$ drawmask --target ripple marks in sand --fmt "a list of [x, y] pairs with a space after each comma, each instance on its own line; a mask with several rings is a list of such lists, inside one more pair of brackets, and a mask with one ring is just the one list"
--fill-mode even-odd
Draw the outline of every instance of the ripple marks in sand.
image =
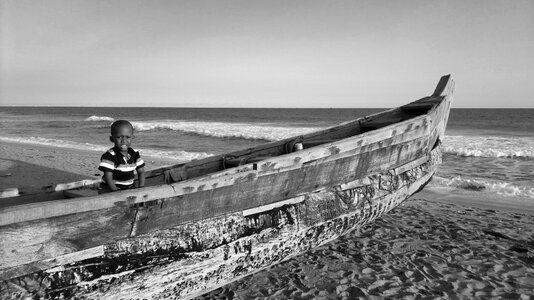
[[267, 298], [272, 299], [296, 298], [301, 299], [362, 299], [374, 296], [402, 298], [427, 297], [505, 298], [526, 299], [534, 295], [534, 216], [523, 215], [415, 200], [410, 200], [381, 219], [335, 241], [265, 270], [244, 278], [203, 296], [204, 300], [231, 297], [237, 299]]

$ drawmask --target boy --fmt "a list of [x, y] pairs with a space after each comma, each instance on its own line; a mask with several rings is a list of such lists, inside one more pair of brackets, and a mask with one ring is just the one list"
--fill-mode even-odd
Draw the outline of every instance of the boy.
[[139, 153], [130, 147], [132, 140], [134, 137], [133, 133], [134, 129], [131, 123], [125, 120], [116, 120], [111, 126], [111, 132], [110, 141], [114, 143], [114, 147], [105, 152], [101, 157], [101, 161], [98, 169], [104, 172], [101, 188], [102, 192], [129, 189], [134, 186], [134, 170], [136, 170], [138, 175], [138, 187], [143, 187], [145, 183], [145, 172], [144, 168], [145, 164]]

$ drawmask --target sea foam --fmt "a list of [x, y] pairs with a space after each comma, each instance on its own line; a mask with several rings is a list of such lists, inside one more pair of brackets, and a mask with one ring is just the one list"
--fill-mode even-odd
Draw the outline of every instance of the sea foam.
[[135, 129], [139, 131], [160, 130], [170, 130], [179, 131], [187, 133], [197, 134], [201, 136], [221, 138], [237, 138], [253, 140], [275, 141], [310, 132], [321, 129], [316, 127], [288, 127], [276, 126], [273, 124], [243, 123], [211, 122], [169, 121], [154, 121], [132, 122]]
[[113, 122], [114, 120], [114, 118], [106, 116], [98, 116], [94, 115], [85, 119], [85, 121], [108, 121]]
[[102, 151], [106, 151], [110, 147], [88, 143], [82, 143], [57, 139], [52, 139], [40, 137], [8, 137], [0, 136], [0, 141], [19, 143], [23, 144], [38, 145], [49, 146], [63, 148], [75, 149], [79, 150]]
[[[207, 137], [224, 138], [236, 138], [252, 140], [257, 140], [274, 141], [301, 135], [326, 128], [322, 127], [304, 126], [281, 126], [271, 123], [240, 123], [218, 122], [203, 122], [172, 120], [166, 120], [164, 121], [142, 121], [132, 122], [135, 129], [139, 131], [164, 130], [170, 130], [183, 132]], [[526, 137], [482, 136], [445, 136], [443, 142], [443, 152], [466, 157], [485, 157], [494, 158], [498, 157], [509, 158], [534, 158], [534, 138]]]
[[[171, 130], [200, 135], [201, 136], [221, 138], [237, 138], [255, 140], [275, 141], [323, 129], [325, 127], [299, 126], [278, 126], [272, 123], [239, 123], [217, 122], [197, 122], [168, 120], [166, 121], [151, 121], [133, 122], [134, 128], [139, 131], [160, 130]], [[534, 158], [534, 138], [524, 137], [480, 136], [445, 136], [443, 143], [443, 152], [460, 156], [484, 157], [495, 158], [493, 157], [514, 158]]]
[[534, 199], [534, 188], [529, 186], [520, 186], [507, 182], [498, 181], [476, 178], [469, 178], [458, 176], [451, 178], [447, 178], [439, 176], [434, 176], [429, 186], [440, 187], [450, 187], [465, 190], [476, 192], [496, 193], [501, 195], [508, 196], [525, 197]]
[[443, 152], [460, 156], [484, 157], [495, 158], [493, 157], [516, 158], [534, 158], [534, 138], [522, 137], [479, 136], [445, 136], [443, 143]]
[[[38, 145], [55, 147], [82, 150], [87, 150], [97, 152], [106, 152], [111, 146], [98, 145], [89, 143], [81, 143], [72, 141], [68, 141], [56, 139], [51, 139], [39, 137], [31, 137], [25, 138], [0, 136], [0, 141], [34, 145]], [[157, 158], [171, 159], [179, 161], [189, 161], [195, 159], [201, 159], [213, 155], [213, 154], [202, 152], [174, 151], [167, 151], [151, 149], [136, 148], [136, 150], [140, 151], [142, 155]]]

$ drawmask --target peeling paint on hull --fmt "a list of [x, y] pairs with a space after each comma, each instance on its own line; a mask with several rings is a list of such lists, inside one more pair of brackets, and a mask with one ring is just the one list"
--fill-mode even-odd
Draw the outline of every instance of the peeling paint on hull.
[[373, 220], [392, 209], [420, 189], [429, 181], [441, 162], [441, 154], [439, 146], [431, 152], [426, 161], [399, 174], [391, 172], [373, 175], [358, 181], [364, 185], [350, 184], [338, 185], [328, 189], [305, 194], [303, 201], [255, 214], [246, 216], [239, 212], [182, 225], [176, 227], [105, 245], [103, 256], [86, 260], [3, 282], [0, 286], [0, 295], [15, 297], [26, 295], [49, 298], [73, 297], [86, 298], [117, 297], [126, 298], [145, 298], [160, 299], [189, 297], [209, 291], [235, 279], [257, 271], [295, 255], [328, 242]]

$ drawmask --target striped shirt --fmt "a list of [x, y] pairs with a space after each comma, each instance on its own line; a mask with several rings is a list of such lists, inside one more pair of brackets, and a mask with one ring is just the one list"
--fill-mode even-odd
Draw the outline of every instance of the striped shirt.
[[[131, 187], [134, 183], [135, 176], [134, 171], [145, 166], [145, 164], [139, 153], [132, 148], [128, 148], [128, 153], [127, 157], [123, 156], [120, 151], [113, 148], [111, 148], [102, 155], [98, 169], [103, 172], [108, 171], [113, 172], [112, 177], [116, 186], [120, 189], [126, 189]], [[103, 180], [105, 183], [105, 179], [103, 176]]]

